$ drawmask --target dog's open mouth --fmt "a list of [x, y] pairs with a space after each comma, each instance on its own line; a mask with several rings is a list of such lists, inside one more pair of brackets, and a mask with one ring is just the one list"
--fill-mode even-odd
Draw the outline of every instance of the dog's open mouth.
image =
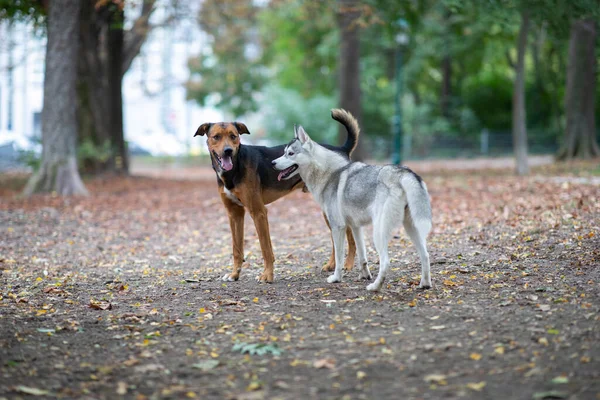
[[223, 170], [228, 171], [229, 171], [233, 168], [232, 157], [228, 155], [222, 156], [224, 157], [219, 157], [216, 152], [213, 151], [214, 157], [218, 160], [219, 164]]
[[278, 176], [278, 181], [280, 181], [289, 177], [298, 167], [299, 166], [295, 164], [281, 171]]

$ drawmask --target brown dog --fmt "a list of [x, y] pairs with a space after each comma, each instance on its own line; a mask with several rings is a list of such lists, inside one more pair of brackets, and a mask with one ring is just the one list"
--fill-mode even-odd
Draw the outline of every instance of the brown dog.
[[[261, 282], [272, 282], [274, 258], [270, 236], [266, 205], [286, 195], [296, 189], [304, 189], [304, 184], [298, 176], [288, 180], [278, 180], [279, 172], [273, 169], [271, 162], [282, 155], [285, 145], [272, 147], [241, 145], [240, 135], [250, 133], [245, 124], [237, 122], [222, 122], [218, 123], [205, 123], [200, 126], [194, 136], [207, 136], [207, 145], [211, 156], [212, 164], [217, 176], [218, 188], [223, 203], [228, 214], [232, 234], [233, 256], [233, 269], [231, 274], [226, 274], [222, 279], [226, 281], [238, 281], [244, 257], [243, 244], [245, 210], [248, 210], [254, 222], [258, 235], [264, 262], [264, 272], [256, 279]], [[331, 116], [344, 125], [348, 133], [346, 143], [340, 147], [323, 145], [348, 157], [356, 146], [359, 134], [358, 124], [352, 115], [341, 109], [334, 109]], [[356, 248], [350, 229], [346, 233], [349, 244], [349, 249], [344, 268], [349, 272], [353, 267]], [[333, 251], [330, 259], [323, 269], [331, 271], [335, 266]]]

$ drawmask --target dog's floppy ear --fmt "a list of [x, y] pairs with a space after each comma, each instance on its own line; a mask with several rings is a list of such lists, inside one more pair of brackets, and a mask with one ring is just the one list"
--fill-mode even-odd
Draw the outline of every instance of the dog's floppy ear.
[[239, 134], [250, 134], [249, 130], [248, 129], [245, 124], [239, 122], [235, 122], [233, 123], [237, 130], [238, 130]]
[[296, 130], [296, 136], [300, 141], [303, 145], [304, 144], [311, 141], [310, 137], [308, 135], [302, 126], [299, 126]]
[[199, 127], [194, 135], [194, 137], [199, 135], [202, 136], [203, 136], [208, 133], [213, 124], [214, 123], [204, 123]]

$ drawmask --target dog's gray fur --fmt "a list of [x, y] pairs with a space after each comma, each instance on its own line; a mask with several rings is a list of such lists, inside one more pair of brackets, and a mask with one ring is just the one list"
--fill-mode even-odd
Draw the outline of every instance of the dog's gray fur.
[[[365, 246], [362, 227], [373, 223], [373, 240], [380, 259], [379, 273], [375, 281], [367, 286], [367, 290], [376, 291], [380, 289], [389, 267], [388, 244], [394, 228], [402, 222], [409, 236], [416, 247], [421, 261], [421, 275], [420, 288], [431, 288], [429, 256], [426, 245], [426, 237], [431, 229], [432, 218], [430, 201], [426, 186], [419, 176], [406, 167], [394, 166], [374, 166], [348, 160], [312, 141], [303, 128], [299, 127], [295, 132], [296, 138], [289, 143], [281, 157], [273, 161], [274, 167], [282, 172], [279, 179], [287, 179], [298, 173], [326, 215], [331, 227], [334, 243], [336, 266], [334, 274], [328, 277], [327, 282], [341, 282], [344, 250], [344, 234], [346, 226], [351, 227], [357, 246], [360, 278], [372, 279], [367, 263]], [[345, 116], [356, 122], [350, 113]]]

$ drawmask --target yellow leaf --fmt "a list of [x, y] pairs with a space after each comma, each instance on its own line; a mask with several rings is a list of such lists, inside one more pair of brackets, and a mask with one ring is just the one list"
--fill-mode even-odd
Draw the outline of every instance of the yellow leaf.
[[186, 394], [186, 397], [191, 398], [195, 398], [197, 397], [196, 393], [192, 391], [188, 391]]
[[384, 337], [380, 337], [379, 342], [379, 343], [383, 345], [387, 342], [386, 341]]
[[252, 381], [248, 386], [246, 389], [248, 391], [254, 391], [259, 390], [262, 386], [260, 382], [258, 381]]
[[591, 362], [591, 357], [586, 356], [582, 356], [580, 359], [580, 362], [583, 363], [587, 363]]
[[476, 383], [468, 383], [466, 386], [470, 389], [476, 391], [480, 391], [486, 386], [486, 382], [484, 381]]
[[211, 352], [210, 354], [212, 358], [218, 358], [219, 356], [219, 354], [215, 352]]
[[444, 285], [449, 286], [455, 286], [457, 285], [456, 282], [454, 282], [450, 280], [444, 280], [443, 283]]
[[477, 353], [471, 353], [469, 357], [473, 360], [477, 361], [481, 359], [481, 354]]
[[415, 298], [410, 302], [409, 301], [408, 306], [413, 307], [415, 307], [417, 303], [417, 298]]
[[357, 371], [356, 375], [358, 380], [361, 380], [365, 378], [366, 377], [366, 373], [362, 371]]
[[542, 337], [538, 339], [538, 343], [544, 345], [544, 346], [548, 346], [549, 344], [548, 340], [544, 337]]
[[502, 346], [498, 346], [500, 347], [495, 348], [494, 352], [498, 354], [503, 355], [505, 351], [505, 348]]
[[336, 328], [335, 327], [335, 324], [331, 323], [333, 324], [330, 324], [329, 328], [332, 329]]
[[258, 297], [255, 297], [253, 300], [254, 303], [258, 303], [259, 300]]
[[205, 308], [200, 308], [199, 312], [201, 313], [205, 313], [206, 312]]

